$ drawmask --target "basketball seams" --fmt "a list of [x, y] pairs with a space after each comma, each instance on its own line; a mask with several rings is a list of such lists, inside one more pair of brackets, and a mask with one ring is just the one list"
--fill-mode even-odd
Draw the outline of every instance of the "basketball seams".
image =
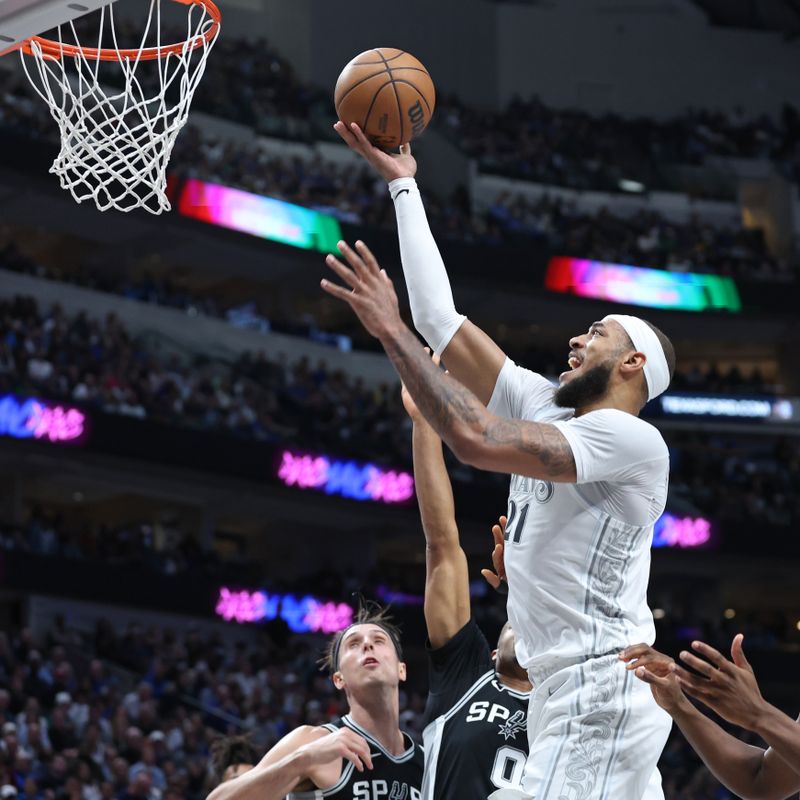
[[392, 79], [392, 83], [394, 84], [398, 83], [410, 86], [418, 95], [422, 100], [427, 108], [429, 116], [433, 115], [432, 114], [431, 107], [425, 96], [416, 85], [411, 82], [407, 80], [401, 79]]
[[403, 111], [398, 91], [388, 62], [380, 51], [376, 49], [376, 51], [384, 61], [385, 67], [388, 72], [396, 100], [400, 127], [399, 139], [401, 144], [404, 142], [404, 126], [405, 124]]
[[365, 82], [371, 79], [379, 76], [386, 72], [390, 71], [386, 68], [383, 69], [368, 76], [361, 79], [349, 87], [339, 100], [337, 106], [341, 104], [344, 100], [352, 91]]
[[[392, 147], [414, 137], [415, 133], [426, 128], [435, 107], [435, 92], [430, 75], [423, 65], [406, 51], [396, 51], [392, 48], [375, 48], [352, 60], [337, 82], [343, 91], [335, 104], [337, 114], [343, 119], [358, 122], [367, 136], [375, 141], [380, 141], [382, 147]], [[370, 135], [370, 121], [378, 108], [378, 115], [375, 130]], [[372, 60], [376, 55], [380, 60]], [[423, 73], [418, 75], [408, 73]]]
[[366, 113], [362, 129], [366, 134], [368, 120], [379, 95], [388, 85], [392, 83], [391, 79], [380, 86], [374, 93], [371, 101]]

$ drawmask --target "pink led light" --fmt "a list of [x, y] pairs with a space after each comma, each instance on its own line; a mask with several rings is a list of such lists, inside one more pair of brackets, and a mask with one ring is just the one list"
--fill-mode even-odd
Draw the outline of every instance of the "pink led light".
[[298, 599], [291, 595], [270, 595], [262, 591], [251, 592], [246, 590], [236, 591], [221, 586], [215, 610], [217, 615], [228, 621], [234, 621], [238, 623], [255, 622], [280, 618], [287, 622], [291, 630], [300, 633], [333, 633], [348, 627], [352, 622], [354, 613], [352, 607], [344, 603], [324, 602], [308, 596]]
[[298, 456], [288, 451], [284, 451], [278, 475], [287, 486], [297, 486], [301, 488], [317, 488], [323, 486], [327, 480], [329, 467], [328, 459], [321, 457], [315, 457], [306, 455]]
[[325, 456], [304, 455], [283, 451], [277, 474], [286, 486], [294, 486], [306, 489], [314, 489], [355, 499], [387, 503], [400, 503], [409, 500], [414, 495], [414, 479], [409, 473], [391, 470], [386, 471], [372, 464], [360, 465], [353, 462], [334, 461]]
[[38, 403], [34, 403], [32, 412], [26, 424], [27, 428], [33, 432], [33, 436], [38, 439], [47, 438], [52, 442], [73, 440], [79, 438], [85, 431], [85, 414], [74, 408], [66, 409], [62, 406], [46, 407]]
[[707, 544], [711, 538], [711, 523], [707, 519], [690, 517], [678, 518], [666, 513], [661, 519], [657, 537], [657, 546], [692, 548]]
[[390, 471], [384, 473], [374, 467], [366, 486], [366, 490], [375, 501], [382, 500], [387, 503], [403, 502], [411, 498], [414, 493], [414, 482], [412, 477], [409, 473]]
[[233, 620], [240, 623], [257, 621], [265, 617], [266, 605], [266, 597], [263, 592], [233, 591], [223, 587], [220, 591], [220, 595], [216, 607], [216, 613], [227, 621]]
[[327, 634], [337, 632], [349, 626], [353, 619], [353, 609], [345, 603], [336, 604], [332, 602], [322, 603], [312, 600], [309, 610], [304, 619], [310, 630]]

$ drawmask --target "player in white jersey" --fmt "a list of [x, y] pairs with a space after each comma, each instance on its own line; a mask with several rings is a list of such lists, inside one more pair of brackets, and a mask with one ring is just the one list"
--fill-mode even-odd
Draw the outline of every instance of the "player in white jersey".
[[656, 765], [670, 728], [669, 719], [620, 663], [617, 653], [631, 642], [654, 642], [654, 625], [646, 601], [652, 529], [666, 502], [669, 462], [666, 445], [657, 430], [637, 417], [646, 402], [667, 389], [674, 367], [674, 350], [666, 336], [644, 320], [624, 315], [610, 315], [569, 340], [569, 370], [560, 376], [558, 390], [541, 376], [515, 365], [485, 333], [456, 311], [445, 267], [431, 234], [414, 177], [416, 165], [407, 148], [397, 157], [372, 148], [355, 125], [351, 131], [337, 123], [338, 133], [388, 180], [397, 215], [402, 259], [415, 325], [433, 349], [442, 355], [452, 377], [436, 371], [400, 319], [392, 285], [362, 242], [354, 252], [342, 242], [340, 249], [352, 269], [330, 256], [327, 262], [351, 290], [323, 281], [323, 289], [349, 303], [366, 327], [380, 341], [422, 413], [461, 460], [484, 469], [512, 473], [506, 548], [510, 620], [517, 636], [517, 656], [536, 686], [527, 720], [530, 749], [523, 787], [534, 798], [657, 798], [662, 795]]

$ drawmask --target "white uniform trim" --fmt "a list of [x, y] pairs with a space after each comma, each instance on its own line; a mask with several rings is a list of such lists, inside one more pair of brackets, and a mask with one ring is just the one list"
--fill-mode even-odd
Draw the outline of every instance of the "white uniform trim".
[[390, 753], [365, 729], [353, 721], [352, 717], [348, 714], [343, 717], [343, 721], [348, 726], [364, 737], [367, 741], [378, 749], [380, 753], [393, 763], [399, 764], [407, 761], [413, 758], [415, 750], [415, 745], [403, 731], [404, 740], [409, 743], [409, 747], [399, 756], [395, 757]]

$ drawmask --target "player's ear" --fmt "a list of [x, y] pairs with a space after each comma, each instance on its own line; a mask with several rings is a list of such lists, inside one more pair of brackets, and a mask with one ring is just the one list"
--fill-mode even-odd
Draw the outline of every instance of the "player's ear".
[[497, 657], [497, 653], [498, 653], [497, 649], [493, 649], [491, 653], [491, 657], [492, 661], [496, 661]]
[[646, 356], [642, 353], [638, 351], [629, 351], [626, 355], [620, 367], [623, 372], [629, 373], [638, 371], [643, 369], [646, 362]]
[[337, 671], [332, 674], [331, 679], [333, 683], [337, 690], [341, 690], [345, 688], [345, 681], [341, 671]]
[[401, 682], [405, 681], [407, 677], [407, 668], [405, 662], [399, 662], [398, 667], [398, 675]]

